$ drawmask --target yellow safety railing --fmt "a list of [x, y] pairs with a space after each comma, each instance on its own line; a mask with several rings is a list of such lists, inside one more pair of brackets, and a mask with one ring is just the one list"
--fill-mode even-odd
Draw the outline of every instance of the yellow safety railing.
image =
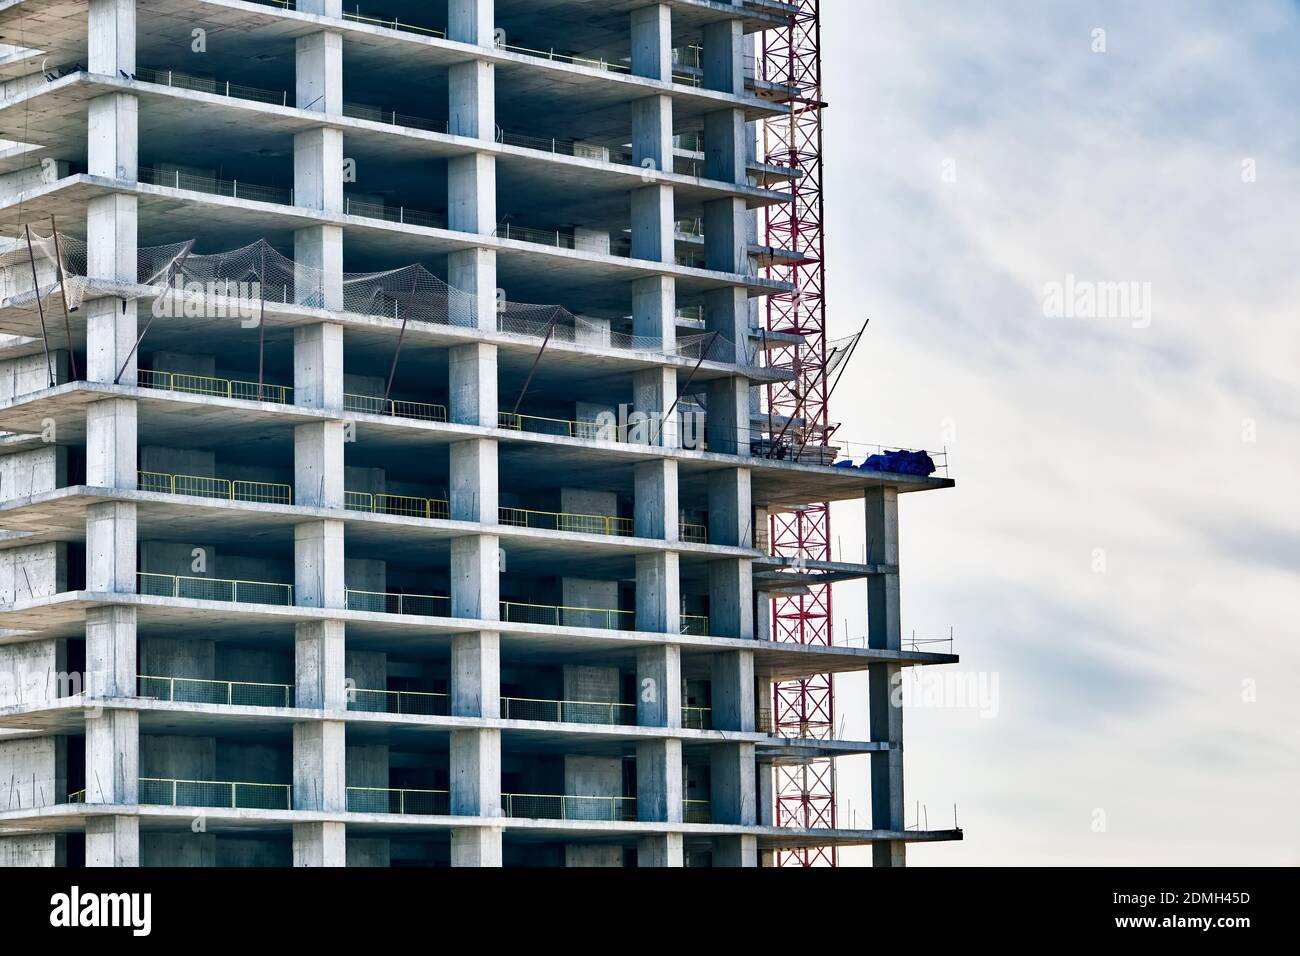
[[712, 823], [711, 800], [697, 800], [685, 799], [683, 803], [683, 821], [689, 823]]
[[292, 486], [288, 484], [231, 479], [141, 471], [138, 475], [138, 486], [141, 491], [262, 503], [292, 504]]
[[504, 622], [611, 629], [631, 629], [635, 620], [635, 612], [604, 608], [572, 607], [501, 601], [500, 606], [500, 618]]
[[291, 786], [287, 784], [271, 784], [233, 781], [208, 781], [142, 777], [139, 781], [139, 800], [140, 804], [187, 807], [238, 808], [284, 810], [292, 809]]
[[709, 620], [708, 616], [700, 615], [683, 614], [681, 616], [681, 633], [686, 634], [700, 636], [707, 636], [709, 632]]
[[704, 730], [711, 729], [711, 707], [692, 706], [683, 704], [682, 709], [682, 728]]
[[585, 820], [602, 821], [627, 821], [636, 819], [636, 799], [632, 797], [616, 797], [502, 793], [503, 812], [506, 816], [539, 819]]
[[680, 539], [684, 542], [689, 543], [708, 544], [707, 526], [703, 524], [686, 522], [683, 521], [679, 523], [679, 533]]
[[293, 387], [289, 386], [242, 381], [187, 373], [140, 369], [137, 376], [139, 387], [172, 391], [278, 404], [292, 404]]
[[362, 591], [348, 589], [346, 593], [346, 604], [348, 610], [405, 615], [446, 616], [450, 615], [450, 597], [444, 596]]
[[500, 713], [503, 719], [596, 724], [636, 725], [636, 705], [617, 702], [578, 701], [511, 697], [502, 697]]
[[345, 506], [346, 510], [432, 519], [449, 519], [449, 502], [444, 499], [432, 499], [354, 491], [345, 491]]
[[358, 688], [349, 688], [347, 695], [347, 706], [349, 710], [378, 713], [446, 716], [449, 712], [449, 695], [445, 693], [414, 691], [396, 691]]
[[146, 675], [138, 675], [138, 692], [141, 697], [177, 702], [252, 706], [293, 707], [293, 685], [273, 683], [242, 682]]
[[605, 515], [542, 511], [509, 507], [499, 507], [499, 524], [515, 527], [534, 528], [566, 532], [621, 536], [631, 536], [633, 532], [633, 521], [629, 518]]
[[499, 412], [498, 427], [502, 429], [575, 438], [620, 440], [614, 436], [620, 431], [616, 426], [605, 425], [591, 420], [574, 420], [507, 412]]
[[381, 397], [352, 394], [344, 394], [344, 409], [349, 411], [435, 422], [447, 422], [447, 409], [444, 405], [403, 400], [385, 399]]
[[137, 572], [138, 590], [141, 595], [172, 597], [229, 602], [240, 602], [286, 606], [293, 605], [293, 585], [268, 582], [256, 582], [227, 579], [192, 577], [144, 572]]
[[383, 813], [417, 815], [446, 815], [450, 813], [449, 790], [402, 789], [347, 787], [347, 811], [361, 813]]
[[86, 791], [83, 787], [81, 790], [70, 792], [67, 799], [67, 803], [80, 803], [85, 801], [86, 795]]

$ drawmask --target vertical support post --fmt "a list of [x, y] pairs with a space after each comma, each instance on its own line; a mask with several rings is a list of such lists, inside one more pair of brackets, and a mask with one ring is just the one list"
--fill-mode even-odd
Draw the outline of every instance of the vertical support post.
[[[902, 667], [897, 664], [872, 664], [868, 676], [870, 729], [872, 741], [889, 743], [889, 750], [872, 752], [870, 760], [873, 829], [901, 832], [905, 830], [903, 763], [903, 715], [901, 706], [895, 706], [893, 691], [901, 677]], [[900, 650], [902, 642], [899, 574], [889, 573], [869, 577], [867, 581], [867, 625], [869, 646], [877, 649]], [[898, 535], [898, 496], [895, 488], [876, 488], [865, 491], [866, 536], [881, 563], [897, 567], [899, 558]], [[905, 842], [898, 840], [873, 844], [873, 861], [876, 866], [905, 866]]]

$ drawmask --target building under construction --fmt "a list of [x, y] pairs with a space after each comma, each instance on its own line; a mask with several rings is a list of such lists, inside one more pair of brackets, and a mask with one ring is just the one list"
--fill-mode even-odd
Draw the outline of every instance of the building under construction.
[[[863, 317], [846, 317], [847, 338], [828, 337], [821, 268], [821, 100], [817, 0], [377, 0], [374, 9], [334, 0], [6, 0], [0, 8], [0, 863], [49, 866], [767, 866], [835, 863], [837, 847], [870, 845], [876, 865], [903, 865], [906, 843], [961, 838], [904, 815], [902, 709], [890, 696], [903, 667], [953, 663], [952, 648], [903, 642], [899, 608], [898, 495], [951, 486], [942, 455], [855, 445], [829, 415], [830, 398], [857, 345]], [[870, 740], [838, 739], [832, 675], [869, 672]], [[837, 817], [833, 760], [859, 754], [870, 760], [869, 821]], [[828, 502], [864, 501], [866, 546], [861, 561], [832, 560]], [[831, 635], [831, 586], [866, 579], [867, 633]]]

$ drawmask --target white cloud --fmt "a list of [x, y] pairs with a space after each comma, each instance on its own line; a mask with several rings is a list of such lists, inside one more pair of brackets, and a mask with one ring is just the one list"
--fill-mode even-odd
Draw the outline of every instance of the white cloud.
[[[958, 805], [966, 843], [913, 849], [917, 863], [1300, 863], [1300, 834], [1293, 808], [1300, 772], [1296, 735], [1300, 674], [1295, 617], [1300, 550], [1299, 270], [1300, 138], [1292, 103], [1300, 81], [1300, 12], [1293, 3], [997, 4], [824, 1], [827, 115], [828, 273], [832, 334], [844, 334], [872, 315], [868, 337], [834, 402], [848, 437], [935, 446], [946, 418], [958, 427], [951, 458], [957, 490], [906, 498], [902, 516], [905, 627], [931, 637], [955, 624], [963, 670], [998, 670], [1003, 704], [995, 721], [971, 711], [908, 713], [908, 801], [926, 800], [933, 825]], [[1085, 280], [1150, 282], [1154, 307], [1149, 329], [1121, 320], [1045, 318], [1042, 287], [1069, 274]], [[861, 548], [861, 507], [837, 507], [836, 532], [848, 551]], [[841, 795], [866, 807], [865, 763], [854, 759], [841, 768]], [[841, 680], [840, 711], [864, 730], [863, 684]], [[837, 616], [861, 633], [861, 589], [840, 588]], [[1107, 30], [1107, 53], [1090, 52], [1092, 28]], [[1258, 702], [1241, 702], [1241, 680], [1258, 680]], [[1091, 811], [1106, 808], [1107, 833], [1089, 831]], [[1091, 570], [1094, 548], [1105, 549], [1106, 573]], [[1245, 158], [1254, 159], [1257, 181], [1241, 181]], [[943, 180], [944, 160], [955, 161], [956, 183]], [[1242, 441], [1245, 420], [1253, 420], [1258, 439]]]

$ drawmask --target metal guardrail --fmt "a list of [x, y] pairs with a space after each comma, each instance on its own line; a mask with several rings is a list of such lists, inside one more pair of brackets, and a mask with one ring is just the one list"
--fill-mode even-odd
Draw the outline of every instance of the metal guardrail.
[[137, 572], [138, 592], [143, 595], [227, 602], [240, 602], [281, 606], [293, 606], [293, 585], [267, 582], [255, 582], [225, 579], [182, 576], [144, 572]]
[[689, 543], [708, 544], [708, 539], [707, 526], [703, 524], [679, 521], [679, 537], [684, 542]]
[[287, 484], [227, 479], [205, 476], [179, 475], [155, 472], [141, 471], [137, 473], [139, 490], [148, 492], [240, 501], [292, 505], [292, 486]]
[[712, 729], [711, 716], [711, 707], [693, 706], [682, 704], [682, 728], [687, 729], [707, 730]]
[[348, 589], [345, 594], [347, 610], [406, 615], [435, 616], [447, 617], [451, 613], [451, 597], [445, 596], [363, 591]]
[[602, 702], [502, 697], [500, 713], [502, 719], [528, 720], [590, 724], [635, 725], [637, 721], [637, 705], [616, 702]]
[[429, 499], [411, 496], [402, 496], [354, 491], [345, 491], [345, 510], [371, 513], [444, 520], [449, 519], [449, 502], [444, 499]]
[[411, 815], [448, 815], [450, 811], [449, 791], [438, 790], [373, 788], [347, 787], [346, 792], [348, 811], [360, 813], [381, 813]]
[[83, 789], [71, 792], [68, 794], [67, 803], [80, 803], [85, 801], [86, 791], [83, 787]]
[[257, 88], [171, 70], [156, 70], [142, 67], [137, 69], [135, 77], [139, 81], [186, 90], [254, 101], [275, 105], [288, 106], [288, 90], [275, 91]]
[[499, 507], [499, 523], [510, 527], [537, 528], [554, 531], [619, 536], [633, 536], [633, 519], [616, 516], [560, 512], [551, 512], [509, 507]]
[[137, 380], [140, 387], [145, 388], [278, 404], [293, 404], [293, 388], [289, 386], [251, 382], [187, 373], [140, 369], [138, 373]]
[[139, 781], [139, 800], [141, 804], [183, 807], [237, 808], [283, 810], [292, 809], [291, 785], [227, 781], [208, 781], [142, 777]]
[[449, 712], [449, 695], [445, 693], [414, 691], [396, 691], [358, 688], [349, 688], [347, 696], [347, 709], [364, 712], [432, 716], [447, 716]]
[[505, 816], [535, 819], [584, 820], [595, 821], [630, 821], [636, 819], [636, 797], [611, 797], [502, 793], [502, 806]]
[[290, 188], [274, 187], [183, 172], [178, 168], [169, 169], [150, 166], [139, 166], [136, 181], [145, 184], [280, 205], [295, 205], [294, 190]]
[[447, 228], [447, 216], [423, 210], [413, 209], [403, 205], [395, 207], [384, 204], [354, 199], [350, 196], [344, 195], [344, 214], [390, 222], [434, 228]]
[[620, 630], [634, 628], [635, 612], [615, 609], [546, 605], [507, 601], [501, 601], [500, 606], [500, 617], [503, 622]]
[[448, 412], [446, 406], [434, 403], [426, 403], [404, 400], [385, 399], [381, 397], [350, 394], [344, 394], [343, 408], [348, 411], [435, 422], [448, 422]]
[[284, 684], [226, 681], [146, 675], [138, 675], [138, 694], [142, 697], [177, 702], [275, 707], [293, 707], [293, 685]]
[[681, 618], [681, 633], [696, 636], [708, 636], [709, 630], [709, 617], [705, 615], [694, 615], [682, 613]]

